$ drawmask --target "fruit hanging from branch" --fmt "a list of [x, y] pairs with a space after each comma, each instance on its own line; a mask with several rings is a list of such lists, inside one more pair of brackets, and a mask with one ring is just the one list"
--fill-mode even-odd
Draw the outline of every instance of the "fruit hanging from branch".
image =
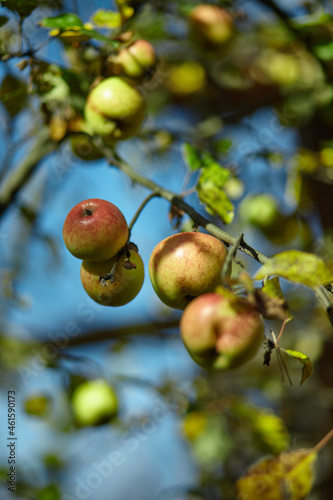
[[[120, 257], [116, 256], [104, 262], [95, 262], [83, 261], [81, 267], [80, 273], [82, 285], [89, 296], [96, 302], [102, 305], [114, 307], [125, 305], [134, 299], [142, 288], [144, 277], [144, 265], [141, 256], [132, 249], [128, 258], [125, 251]], [[116, 263], [116, 268], [111, 279], [104, 281], [101, 277], [107, 275], [111, 271]]]
[[139, 130], [145, 117], [146, 111], [145, 101], [139, 91], [137, 90], [122, 78], [114, 76], [106, 79], [95, 86], [91, 91], [88, 96], [84, 112], [86, 121], [96, 135], [100, 135], [109, 145], [119, 140], [125, 140], [136, 134]]
[[108, 201], [100, 199], [88, 199], [79, 203], [71, 209], [66, 218], [63, 228], [63, 238], [66, 246], [70, 253], [79, 259], [97, 262], [105, 261], [115, 256], [126, 243], [128, 238], [128, 228], [127, 223], [123, 214], [115, 205]]
[[154, 248], [149, 261], [149, 273], [154, 290], [163, 303], [177, 309], [184, 309], [189, 302], [195, 297], [213, 290], [221, 281], [221, 272], [227, 253], [225, 245], [219, 240], [213, 236], [197, 232], [183, 232], [171, 236], [162, 241]]
[[243, 365], [255, 356], [264, 339], [264, 325], [260, 314], [246, 299], [237, 297], [231, 293], [225, 296], [215, 293], [210, 293], [202, 295], [191, 302], [186, 308], [181, 318], [180, 327], [182, 339], [189, 353], [195, 362], [206, 368], [223, 369], [236, 368]]

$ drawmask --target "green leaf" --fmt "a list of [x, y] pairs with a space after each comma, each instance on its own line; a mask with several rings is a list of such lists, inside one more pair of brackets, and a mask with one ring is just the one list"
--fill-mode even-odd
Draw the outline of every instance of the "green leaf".
[[122, 24], [122, 17], [120, 12], [119, 12], [114, 11], [101, 9], [94, 13], [92, 20], [96, 25], [101, 27], [106, 28], [112, 29], [120, 27]]
[[302, 374], [302, 378], [300, 384], [301, 386], [305, 381], [305, 380], [311, 376], [313, 372], [313, 364], [309, 357], [302, 353], [297, 351], [284, 349], [285, 348], [279, 348], [283, 351], [295, 359], [299, 360], [303, 365]]
[[333, 40], [329, 42], [321, 45], [317, 45], [313, 48], [317, 56], [321, 59], [325, 61], [331, 61], [333, 58]]
[[82, 27], [84, 26], [81, 20], [77, 15], [71, 13], [62, 14], [54, 17], [47, 17], [43, 19], [39, 22], [39, 25], [45, 28], [64, 30], [69, 28]]
[[201, 152], [189, 144], [188, 143], [184, 143], [182, 147], [182, 153], [183, 159], [186, 164], [190, 170], [194, 171], [199, 169], [202, 165], [200, 153]]
[[197, 189], [200, 201], [206, 205], [206, 210], [213, 215], [217, 214], [225, 224], [231, 223], [234, 217], [234, 208], [232, 203], [224, 190], [224, 186], [230, 177], [230, 173], [228, 169], [224, 168], [216, 162], [206, 153], [202, 158], [204, 167], [198, 182]]
[[8, 21], [9, 20], [8, 17], [4, 16], [0, 16], [0, 27], [4, 26]]
[[296, 250], [289, 250], [278, 254], [277, 254], [258, 270], [255, 276], [255, 279], [262, 279], [269, 276], [276, 275], [283, 277], [293, 282], [300, 283], [312, 288], [333, 282], [333, 274], [327, 267], [321, 258], [314, 254], [303, 252]]
[[228, 139], [221, 139], [216, 142], [215, 145], [216, 150], [220, 153], [227, 153], [233, 143], [232, 140]]

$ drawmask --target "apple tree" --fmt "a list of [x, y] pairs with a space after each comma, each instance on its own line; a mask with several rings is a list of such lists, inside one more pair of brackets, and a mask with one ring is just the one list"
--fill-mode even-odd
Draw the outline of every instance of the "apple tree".
[[107, 2], [68, 0], [2, 0], [0, 13], [1, 99], [0, 197], [1, 297], [1, 386], [4, 438], [0, 447], [1, 495], [26, 499], [53, 500], [110, 499], [275, 499], [330, 498], [333, 478], [333, 362], [332, 328], [333, 324], [333, 8], [328, 1], [220, 0], [203, 3], [198, 1], [118, 0]]

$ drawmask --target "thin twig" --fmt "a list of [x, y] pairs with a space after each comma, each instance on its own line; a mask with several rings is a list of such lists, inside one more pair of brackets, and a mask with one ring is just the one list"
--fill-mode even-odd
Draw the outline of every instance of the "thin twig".
[[155, 197], [160, 196], [158, 193], [152, 192], [154, 193], [152, 193], [146, 197], [140, 205], [133, 217], [128, 227], [129, 231], [128, 241], [130, 241], [131, 233], [132, 230], [134, 225], [141, 213], [145, 207], [149, 202], [149, 201]]
[[232, 262], [234, 261], [238, 249], [240, 244], [243, 239], [244, 235], [243, 233], [240, 233], [236, 239], [235, 243], [230, 247], [227, 255], [223, 265], [221, 276], [224, 278], [231, 275]]

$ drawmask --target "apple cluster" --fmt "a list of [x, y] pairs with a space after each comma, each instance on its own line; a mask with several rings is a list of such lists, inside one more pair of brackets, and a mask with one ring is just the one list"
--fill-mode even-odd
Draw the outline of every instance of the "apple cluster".
[[184, 310], [180, 323], [180, 329], [183, 342], [194, 361], [205, 368], [222, 369], [236, 368], [244, 364], [255, 356], [264, 338], [264, 325], [260, 314], [252, 304], [244, 298], [238, 297], [230, 291], [218, 286], [221, 282], [221, 273], [227, 254], [226, 246], [214, 236], [196, 232], [183, 232], [169, 237], [159, 243], [153, 251], [149, 263], [149, 273], [154, 290], [160, 299], [167, 305], [174, 308]]
[[[63, 228], [63, 238], [66, 246], [70, 253], [82, 261], [80, 274], [82, 284], [86, 292], [93, 300], [102, 305], [116, 307], [124, 305], [134, 299], [141, 289], [144, 278], [144, 268], [142, 259], [137, 250], [136, 245], [128, 244], [129, 230], [125, 217], [119, 209], [109, 201], [98, 199], [89, 199], [79, 203], [71, 209], [65, 220]], [[110, 275], [107, 279], [102, 278]]]
[[[194, 361], [206, 368], [224, 369], [239, 367], [254, 357], [264, 339], [264, 328], [261, 316], [252, 303], [219, 286], [221, 282], [221, 275], [227, 254], [227, 249], [221, 241], [210, 235], [191, 231], [175, 234], [158, 243], [151, 255], [149, 263], [149, 273], [152, 285], [156, 293], [163, 303], [172, 308], [184, 310], [180, 324], [181, 336], [186, 348]], [[63, 236], [66, 247], [76, 257], [83, 260], [81, 267], [81, 281], [86, 292], [96, 302], [103, 305], [116, 307], [127, 304], [136, 297], [142, 287], [144, 276], [143, 262], [134, 244], [128, 243], [129, 231], [125, 218], [120, 210], [110, 202], [98, 199], [90, 199], [77, 204], [67, 215], [63, 229]]]

